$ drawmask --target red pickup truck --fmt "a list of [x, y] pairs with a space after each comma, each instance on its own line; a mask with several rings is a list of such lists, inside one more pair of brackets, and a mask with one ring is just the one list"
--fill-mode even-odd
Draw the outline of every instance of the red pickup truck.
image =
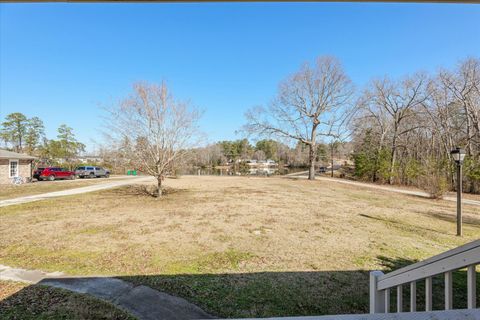
[[40, 181], [42, 180], [46, 180], [53, 181], [57, 179], [71, 179], [71, 180], [75, 179], [75, 173], [64, 168], [56, 167], [47, 167], [45, 168], [37, 168], [34, 172], [33, 177]]

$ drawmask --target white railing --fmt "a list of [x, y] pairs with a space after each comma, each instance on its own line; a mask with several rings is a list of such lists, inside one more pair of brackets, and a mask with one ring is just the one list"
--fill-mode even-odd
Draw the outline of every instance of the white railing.
[[417, 281], [421, 280], [425, 280], [425, 311], [432, 311], [432, 277], [437, 275], [444, 274], [445, 286], [444, 294], [445, 296], [445, 310], [450, 310], [453, 306], [452, 289], [453, 285], [452, 272], [467, 267], [467, 305], [468, 309], [472, 309], [476, 308], [476, 265], [480, 264], [480, 239], [443, 253], [425, 260], [386, 274], [380, 271], [372, 271], [370, 274], [370, 313], [388, 313], [391, 311], [390, 300], [390, 290], [395, 288], [397, 293], [396, 306], [396, 312], [406, 312], [403, 309], [403, 285], [410, 285], [410, 312], [416, 312], [416, 300], [417, 296], [416, 287]]

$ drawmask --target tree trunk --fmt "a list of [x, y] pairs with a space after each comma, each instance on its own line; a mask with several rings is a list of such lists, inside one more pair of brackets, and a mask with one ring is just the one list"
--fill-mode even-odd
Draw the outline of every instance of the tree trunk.
[[394, 135], [392, 144], [391, 157], [388, 183], [391, 184], [389, 185], [393, 184], [394, 173], [395, 169], [396, 159], [396, 139], [397, 139], [396, 135]]
[[334, 175], [334, 163], [333, 158], [332, 156], [331, 163], [331, 176], [333, 179]]
[[377, 175], [379, 164], [380, 150], [381, 152], [380, 146], [377, 150], [376, 155], [375, 153], [374, 165], [372, 177], [372, 182], [376, 182], [377, 180]]
[[315, 145], [311, 144], [309, 146], [309, 175], [308, 179], [310, 180], [314, 180], [315, 178]]
[[162, 183], [162, 178], [163, 177], [159, 176], [157, 178], [157, 192], [156, 197], [159, 198], [162, 196], [162, 191], [161, 187]]
[[334, 158], [333, 160], [334, 154], [334, 147], [332, 143], [331, 148], [331, 156], [330, 154], [331, 158], [331, 176], [333, 179], [334, 175]]
[[393, 149], [391, 155], [390, 171], [389, 175], [389, 179], [388, 181], [391, 186], [393, 183], [394, 174], [396, 161], [396, 149]]

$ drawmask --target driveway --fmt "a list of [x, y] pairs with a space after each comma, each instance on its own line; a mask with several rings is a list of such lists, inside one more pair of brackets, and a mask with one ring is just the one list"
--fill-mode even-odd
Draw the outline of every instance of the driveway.
[[136, 184], [140, 183], [151, 182], [152, 178], [148, 176], [131, 176], [127, 178], [127, 177], [113, 181], [82, 187], [65, 190], [46, 193], [15, 198], [11, 199], [1, 200], [0, 203], [0, 207], [2, 207], [26, 203], [59, 197], [79, 194], [115, 188], [132, 184]]

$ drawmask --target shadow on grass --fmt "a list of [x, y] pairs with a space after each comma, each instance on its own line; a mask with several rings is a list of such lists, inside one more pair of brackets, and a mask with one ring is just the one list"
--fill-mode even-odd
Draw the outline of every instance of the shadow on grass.
[[[416, 211], [417, 213], [430, 217], [444, 221], [449, 222], [455, 223], [456, 221], [456, 216], [455, 214], [451, 214], [436, 212], [428, 211], [430, 212]], [[462, 218], [462, 223], [465, 224], [471, 225], [475, 227], [480, 227], [480, 218], [472, 217], [474, 216], [468, 215], [469, 216], [464, 215]]]
[[[212, 315], [220, 317], [254, 317], [299, 316], [337, 314], [368, 313], [369, 270], [349, 270], [345, 271], [278, 272], [241, 273], [207, 274], [147, 275], [125, 276], [116, 277], [137, 286], [143, 285], [174, 296], [181, 297], [201, 308]], [[466, 272], [462, 270], [454, 273], [454, 308], [466, 308]], [[386, 273], [416, 262], [411, 260], [401, 259], [392, 259], [387, 257], [379, 256], [377, 258], [383, 266]], [[443, 275], [434, 278], [433, 284], [434, 294], [434, 310], [443, 310]], [[424, 288], [423, 281], [418, 281], [417, 286], [417, 309], [421, 311], [424, 307]], [[404, 310], [409, 310], [409, 289], [407, 284], [404, 288]], [[0, 311], [3, 304], [9, 305], [9, 300], [22, 293], [18, 292], [0, 302]], [[391, 295], [392, 312], [395, 307], [396, 291], [392, 290]], [[69, 279], [55, 279], [55, 281], [69, 281]], [[476, 281], [480, 287], [480, 275]]]
[[0, 319], [30, 320], [45, 319], [83, 319], [135, 320], [132, 316], [109, 303], [100, 300], [88, 295], [76, 293], [67, 290], [40, 285], [30, 285], [0, 302]]
[[404, 222], [391, 219], [376, 217], [370, 215], [364, 214], [359, 214], [359, 216], [370, 219], [388, 223], [401, 229], [403, 229], [407, 228], [413, 231], [421, 232], [424, 230], [430, 231], [431, 232], [440, 234], [444, 234], [444, 233], [437, 230], [432, 229], [424, 227], [422, 227], [410, 224]]

